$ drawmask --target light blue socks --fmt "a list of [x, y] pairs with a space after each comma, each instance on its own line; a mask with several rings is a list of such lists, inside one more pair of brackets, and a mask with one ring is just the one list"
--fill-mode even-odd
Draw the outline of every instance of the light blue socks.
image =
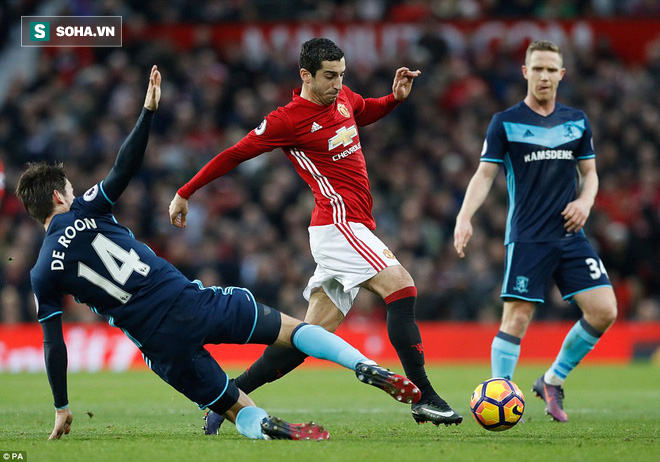
[[244, 436], [251, 439], [265, 439], [261, 427], [261, 421], [269, 415], [265, 410], [255, 406], [246, 406], [239, 411], [236, 417], [236, 421], [235, 423], [237, 431]]
[[[354, 371], [358, 363], [376, 364], [368, 359], [360, 352], [342, 339], [319, 326], [308, 324], [302, 324], [293, 331], [292, 342], [297, 349], [310, 356], [331, 361], [350, 369]], [[236, 416], [236, 428], [239, 433], [251, 439], [265, 439], [261, 427], [262, 420], [269, 415], [266, 411], [255, 406], [248, 406], [241, 409]]]
[[520, 344], [521, 338], [499, 331], [493, 340], [491, 348], [491, 363], [492, 377], [499, 377], [511, 380], [515, 370], [520, 353], [521, 348]]
[[547, 384], [558, 386], [562, 385], [568, 375], [594, 347], [602, 334], [582, 318], [573, 326], [565, 338], [560, 351], [556, 359], [552, 365], [544, 375], [544, 380]]
[[[558, 386], [562, 385], [567, 376], [594, 347], [602, 334], [582, 318], [573, 326], [565, 338], [560, 351], [556, 359], [544, 376], [544, 380], [547, 384]], [[499, 331], [492, 343], [491, 356], [492, 376], [512, 379], [520, 352], [520, 338]]]
[[362, 353], [334, 334], [327, 331], [321, 326], [306, 324], [300, 324], [294, 331], [292, 335], [292, 342], [297, 349], [310, 356], [320, 359], [328, 360], [350, 369], [354, 371], [358, 363], [376, 364], [374, 362], [367, 359]]

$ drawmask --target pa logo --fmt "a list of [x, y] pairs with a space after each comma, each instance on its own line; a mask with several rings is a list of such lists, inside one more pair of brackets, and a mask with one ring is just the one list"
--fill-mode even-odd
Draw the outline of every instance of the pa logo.
[[518, 276], [516, 279], [516, 284], [513, 290], [514, 290], [520, 293], [527, 293], [528, 291], [528, 285], [529, 279], [526, 277], [522, 276]]

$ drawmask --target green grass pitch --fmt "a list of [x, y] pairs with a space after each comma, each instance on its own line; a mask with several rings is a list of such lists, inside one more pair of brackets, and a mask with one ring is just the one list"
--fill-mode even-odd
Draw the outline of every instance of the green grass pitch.
[[252, 396], [259, 406], [287, 420], [297, 422], [315, 420], [330, 429], [331, 439], [325, 442], [251, 441], [239, 435], [231, 424], [224, 424], [219, 437], [202, 435], [202, 412], [149, 371], [123, 373], [82, 373], [69, 375], [69, 394], [74, 421], [71, 433], [59, 441], [46, 441], [55, 419], [46, 374], [0, 374], [0, 451], [26, 451], [28, 461], [68, 462], [125, 461], [361, 461], [484, 461], [491, 462], [530, 461], [660, 461], [660, 371], [657, 366], [646, 363], [627, 366], [581, 366], [567, 380], [565, 406], [570, 419], [567, 424], [552, 423], [544, 413], [544, 404], [529, 391], [533, 382], [543, 371], [541, 367], [519, 366], [515, 379], [526, 397], [525, 422], [506, 432], [489, 432], [480, 428], [470, 414], [468, 404], [471, 392], [478, 383], [488, 377], [489, 366], [436, 366], [428, 369], [437, 391], [466, 418], [460, 427], [416, 425], [410, 415], [409, 406], [396, 402], [377, 389], [359, 383], [353, 373], [338, 367], [304, 368], [255, 392]]

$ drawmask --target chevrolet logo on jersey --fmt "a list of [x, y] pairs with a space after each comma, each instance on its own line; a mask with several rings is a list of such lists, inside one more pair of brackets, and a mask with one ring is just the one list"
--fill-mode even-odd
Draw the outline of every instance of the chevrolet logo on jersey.
[[347, 128], [343, 127], [336, 131], [336, 135], [328, 140], [329, 147], [329, 151], [330, 151], [342, 145], [345, 147], [349, 145], [353, 142], [353, 138], [357, 136], [358, 133], [355, 124]]

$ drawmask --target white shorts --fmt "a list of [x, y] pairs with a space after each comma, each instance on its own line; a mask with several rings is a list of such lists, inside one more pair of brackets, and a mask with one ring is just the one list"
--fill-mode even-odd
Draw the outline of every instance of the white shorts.
[[309, 227], [311, 253], [317, 265], [316, 269], [303, 293], [306, 300], [310, 299], [311, 293], [314, 288], [321, 287], [332, 301], [345, 316], [350, 310], [359, 291], [359, 285], [365, 281], [370, 279], [387, 267], [401, 264], [383, 242], [378, 238], [364, 225], [360, 223], [342, 223], [337, 224]]

